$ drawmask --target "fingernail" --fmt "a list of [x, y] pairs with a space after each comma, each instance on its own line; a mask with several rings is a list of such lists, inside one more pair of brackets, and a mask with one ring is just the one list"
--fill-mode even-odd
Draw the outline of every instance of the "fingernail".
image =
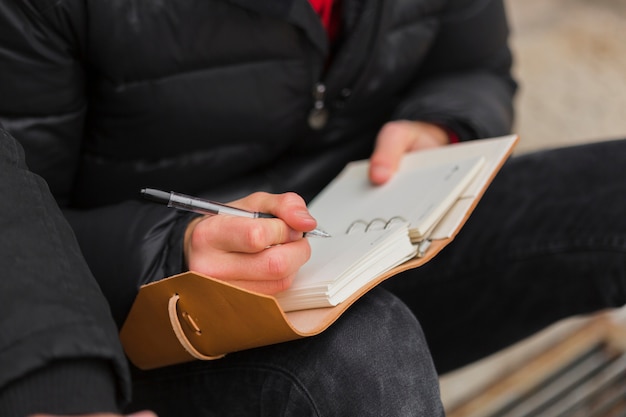
[[384, 181], [389, 178], [390, 174], [391, 176], [391, 171], [389, 167], [385, 166], [374, 166], [373, 168], [372, 166], [371, 176], [373, 180], [378, 181]]
[[290, 241], [295, 241], [300, 239], [303, 238], [304, 234], [303, 232], [294, 230], [292, 229], [290, 232], [289, 237]]
[[299, 210], [295, 212], [294, 211], [295, 216], [300, 218], [300, 219], [309, 221], [310, 220], [314, 220], [310, 212], [309, 214], [308, 210]]
[[293, 213], [299, 218], [308, 220], [313, 219], [313, 218], [308, 211], [304, 210], [300, 210]]

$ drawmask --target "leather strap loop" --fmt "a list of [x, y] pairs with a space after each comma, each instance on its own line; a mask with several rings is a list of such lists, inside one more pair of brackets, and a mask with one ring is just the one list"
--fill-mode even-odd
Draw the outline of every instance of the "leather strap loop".
[[168, 307], [169, 316], [172, 328], [178, 340], [184, 349], [193, 357], [200, 360], [212, 360], [221, 358], [225, 356], [224, 354], [215, 356], [204, 355], [195, 348], [184, 333], [177, 312], [177, 304], [180, 297], [178, 294], [174, 294], [169, 300]]

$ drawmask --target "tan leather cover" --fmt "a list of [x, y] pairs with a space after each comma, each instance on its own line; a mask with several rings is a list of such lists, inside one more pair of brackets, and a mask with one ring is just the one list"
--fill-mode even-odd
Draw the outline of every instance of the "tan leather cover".
[[[120, 333], [121, 341], [128, 357], [140, 369], [150, 369], [200, 359], [216, 359], [228, 353], [315, 335], [325, 330], [361, 296], [384, 280], [403, 271], [418, 267], [429, 261], [454, 239], [450, 238], [434, 241], [422, 257], [412, 259], [377, 278], [338, 306], [289, 312], [283, 312], [273, 297], [251, 292], [195, 272], [187, 272], [142, 286]], [[464, 218], [454, 233], [456, 235], [475, 207], [487, 187], [486, 184], [466, 212]], [[492, 174], [488, 185], [506, 159], [504, 157]]]
[[175, 333], [168, 312], [168, 303], [173, 296], [178, 295], [177, 315], [185, 336], [195, 349], [204, 355], [217, 358], [226, 353], [292, 340], [320, 333], [333, 323], [347, 308], [361, 296], [384, 280], [402, 271], [416, 267], [428, 261], [451, 240], [433, 242], [425, 257], [410, 260], [383, 275], [360, 290], [346, 301], [335, 307], [296, 311], [284, 313], [273, 297], [255, 293], [194, 272], [187, 272], [142, 286], [120, 333], [121, 340], [128, 357], [140, 369], [150, 369], [190, 361], [196, 359], [181, 343]]

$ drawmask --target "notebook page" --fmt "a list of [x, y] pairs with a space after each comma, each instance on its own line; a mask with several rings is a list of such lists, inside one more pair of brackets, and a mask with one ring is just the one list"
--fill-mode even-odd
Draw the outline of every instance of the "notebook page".
[[368, 223], [378, 218], [387, 220], [399, 216], [409, 223], [412, 233], [423, 234], [433, 226], [454, 202], [477, 172], [484, 160], [481, 156], [454, 159], [435, 164], [428, 164], [419, 152], [405, 156], [401, 168], [389, 182], [381, 186], [372, 185], [367, 178], [368, 161], [361, 161], [350, 163], [331, 184], [324, 189], [309, 205], [310, 212], [317, 220], [321, 228], [334, 235], [345, 233], [354, 221], [362, 220]]
[[326, 307], [338, 304], [357, 290], [381, 274], [414, 256], [416, 250], [408, 238], [408, 224], [402, 223], [385, 230], [375, 230], [367, 233], [339, 234], [329, 238], [309, 238], [312, 251], [311, 259], [298, 271], [291, 288], [275, 296], [284, 311], [290, 311], [306, 308]]

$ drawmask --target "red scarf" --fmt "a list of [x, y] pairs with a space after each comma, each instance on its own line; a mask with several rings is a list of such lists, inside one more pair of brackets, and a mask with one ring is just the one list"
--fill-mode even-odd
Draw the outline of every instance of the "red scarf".
[[326, 30], [331, 41], [335, 39], [339, 29], [340, 19], [339, 9], [338, 5], [339, 1], [331, 0], [308, 0], [313, 8], [320, 17], [322, 23]]

